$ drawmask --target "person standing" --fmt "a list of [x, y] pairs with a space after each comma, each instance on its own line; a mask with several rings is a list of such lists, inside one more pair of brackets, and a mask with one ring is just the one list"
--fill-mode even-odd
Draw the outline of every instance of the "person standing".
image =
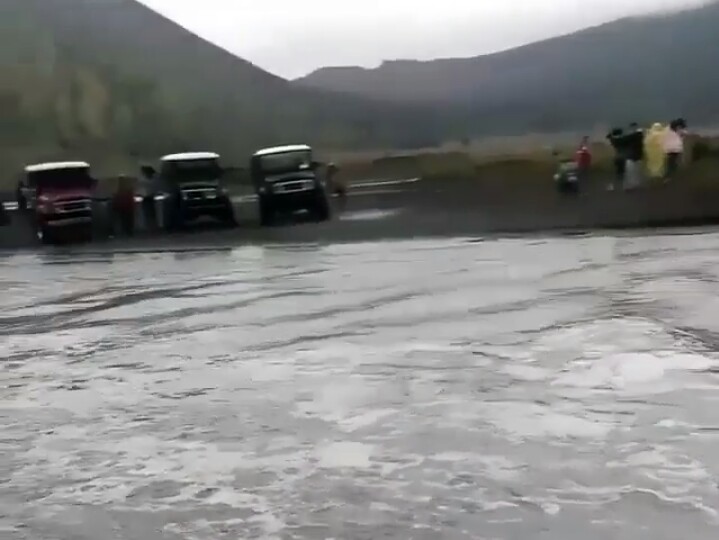
[[675, 179], [684, 153], [684, 131], [686, 125], [682, 119], [672, 120], [669, 128], [666, 132], [664, 139], [664, 151], [666, 156], [666, 160], [664, 181], [668, 182]]
[[123, 175], [119, 177], [116, 189], [112, 199], [113, 229], [119, 229], [122, 234], [129, 237], [134, 235], [135, 219], [135, 192], [133, 179]]
[[620, 128], [613, 128], [607, 136], [607, 137], [614, 150], [615, 153], [613, 161], [614, 169], [614, 181], [609, 187], [610, 190], [619, 189], [623, 189], [626, 170], [626, 162], [627, 158], [626, 153], [626, 141], [624, 131]]
[[583, 181], [587, 177], [592, 164], [592, 156], [590, 148], [589, 136], [584, 136], [576, 153], [575, 158], [578, 176]]
[[642, 183], [642, 165], [644, 157], [644, 132], [636, 122], [632, 122], [629, 127], [629, 132], [625, 135], [626, 153], [626, 158], [625, 189], [637, 189]]
[[141, 167], [141, 194], [142, 198], [141, 203], [143, 222], [145, 232], [153, 232], [158, 229], [155, 195], [156, 190], [155, 183], [155, 169], [150, 166], [146, 165]]
[[19, 212], [25, 212], [28, 207], [27, 200], [24, 194], [23, 187], [23, 181], [18, 181], [15, 194]]
[[339, 173], [339, 168], [333, 163], [329, 163], [327, 166], [327, 174], [326, 172], [327, 183], [331, 193], [337, 195], [338, 197], [341, 210], [345, 210], [347, 202], [347, 185], [342, 179], [338, 177]]

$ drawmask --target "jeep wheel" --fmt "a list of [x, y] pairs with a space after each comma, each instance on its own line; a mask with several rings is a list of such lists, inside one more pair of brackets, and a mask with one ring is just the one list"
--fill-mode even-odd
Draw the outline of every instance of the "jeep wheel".
[[167, 230], [170, 232], [178, 232], [183, 230], [186, 224], [186, 220], [185, 213], [181, 207], [170, 207], [167, 218]]
[[260, 217], [260, 223], [262, 227], [267, 227], [272, 226], [275, 222], [275, 211], [270, 202], [265, 200], [260, 199], [259, 209]]
[[330, 205], [326, 198], [322, 197], [317, 202], [312, 210], [312, 214], [316, 221], [321, 222], [328, 221], [331, 217]]
[[35, 229], [36, 239], [37, 237], [38, 242], [44, 245], [50, 245], [55, 243], [55, 236], [52, 229], [42, 224], [38, 224]]
[[92, 225], [87, 227], [83, 227], [79, 229], [77, 236], [79, 242], [85, 243], [89, 243], [93, 241], [94, 237], [94, 231]]
[[224, 226], [228, 228], [233, 228], [238, 225], [237, 221], [232, 204], [229, 204], [228, 206], [221, 216], [221, 220]]

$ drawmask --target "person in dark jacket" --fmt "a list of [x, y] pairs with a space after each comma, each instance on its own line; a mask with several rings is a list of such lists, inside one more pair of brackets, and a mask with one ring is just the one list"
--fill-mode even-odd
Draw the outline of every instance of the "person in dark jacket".
[[0, 203], [0, 226], [5, 226], [10, 224], [10, 217], [8, 212], [5, 208], [4, 204], [1, 200]]
[[18, 206], [18, 210], [22, 212], [26, 211], [28, 207], [27, 200], [24, 194], [23, 189], [23, 181], [18, 181], [15, 192], [16, 201]]
[[135, 225], [135, 192], [133, 179], [126, 176], [121, 176], [118, 180], [117, 188], [112, 198], [112, 209], [115, 226], [126, 236], [133, 236]]
[[156, 173], [152, 166], [145, 166], [141, 167], [142, 177], [142, 184], [143, 188], [142, 193], [142, 200], [141, 204], [144, 226], [146, 232], [153, 232], [158, 228], [157, 218], [155, 196], [155, 179]]
[[629, 130], [625, 137], [626, 158], [625, 183], [625, 187], [630, 189], [638, 187], [642, 181], [642, 163], [644, 159], [644, 140], [645, 136], [644, 131], [635, 121], [629, 125]]
[[624, 184], [627, 157], [625, 133], [622, 128], [613, 128], [607, 136], [607, 137], [614, 150], [615, 154], [613, 160], [615, 176], [614, 181], [609, 187], [612, 189], [621, 189]]

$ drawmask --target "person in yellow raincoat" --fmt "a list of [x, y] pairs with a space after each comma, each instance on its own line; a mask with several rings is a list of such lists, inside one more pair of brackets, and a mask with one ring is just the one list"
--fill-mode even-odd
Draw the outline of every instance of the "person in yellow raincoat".
[[666, 133], [666, 127], [660, 123], [654, 123], [650, 129], [646, 133], [644, 141], [647, 173], [651, 179], [660, 179], [664, 177], [665, 173], [666, 158], [664, 144]]

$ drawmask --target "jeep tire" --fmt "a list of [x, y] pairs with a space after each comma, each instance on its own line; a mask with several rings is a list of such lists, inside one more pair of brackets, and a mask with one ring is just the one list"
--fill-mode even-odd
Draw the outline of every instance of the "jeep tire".
[[234, 207], [230, 201], [227, 201], [226, 208], [221, 212], [220, 219], [223, 225], [228, 228], [233, 228], [237, 226], [237, 222], [234, 211]]
[[325, 196], [319, 196], [314, 206], [314, 207], [311, 211], [312, 215], [316, 221], [321, 222], [328, 221], [331, 217], [331, 213], [330, 206], [329, 202]]
[[168, 205], [166, 211], [166, 229], [170, 232], [174, 232], [181, 231], [185, 226], [186, 216], [180, 199], [174, 197], [166, 200]]
[[260, 225], [263, 227], [268, 227], [274, 225], [275, 221], [276, 211], [272, 204], [271, 200], [265, 197], [259, 196], [259, 211]]
[[42, 223], [35, 223], [35, 234], [37, 239], [40, 244], [45, 245], [52, 245], [56, 243], [56, 240], [54, 232], [52, 228]]

